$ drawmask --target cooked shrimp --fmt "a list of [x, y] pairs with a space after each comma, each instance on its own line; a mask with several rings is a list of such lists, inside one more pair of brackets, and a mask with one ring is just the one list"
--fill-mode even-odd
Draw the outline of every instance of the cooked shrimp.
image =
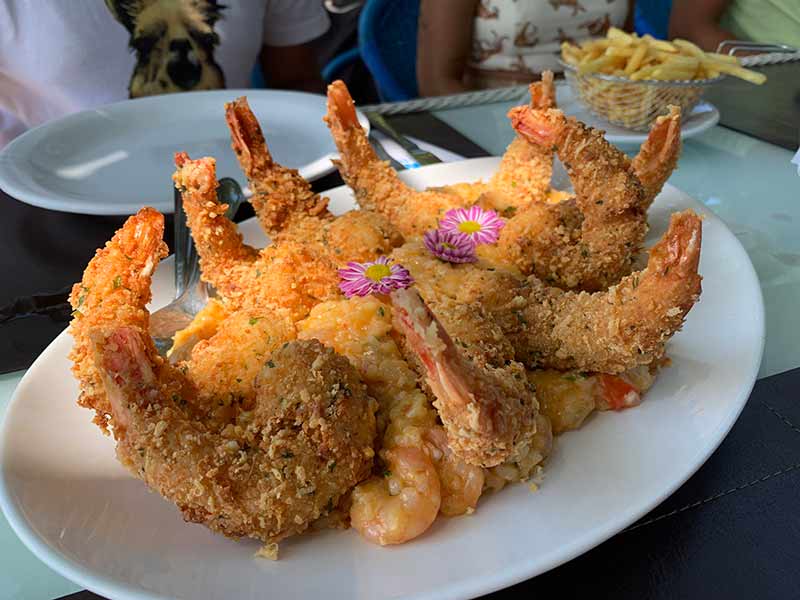
[[251, 200], [262, 227], [277, 242], [287, 239], [318, 245], [317, 252], [325, 254], [340, 267], [349, 261], [365, 262], [389, 253], [403, 242], [403, 238], [384, 216], [372, 212], [350, 211], [336, 218], [327, 208], [328, 200], [313, 192], [308, 182], [300, 176], [297, 170], [284, 167], [273, 160], [259, 124], [249, 107], [246, 98], [242, 97], [226, 105], [226, 118], [231, 132], [232, 144], [243, 170], [247, 176], [254, 194]]
[[[479, 204], [485, 208], [492, 209], [503, 215], [510, 217], [518, 211], [533, 202], [540, 202], [546, 200], [551, 190], [551, 183], [553, 160], [553, 149], [536, 144], [532, 144], [522, 136], [516, 136], [505, 152], [498, 169], [488, 182], [460, 183], [440, 189], [444, 191], [452, 191], [463, 198], [465, 206]], [[530, 106], [534, 109], [541, 110], [556, 107], [555, 88], [553, 84], [553, 73], [545, 70], [540, 81], [530, 84]]]
[[246, 97], [241, 97], [225, 105], [225, 117], [231, 133], [232, 147], [249, 182], [253, 195], [250, 200], [265, 231], [271, 235], [281, 232], [290, 226], [293, 222], [306, 217], [322, 218], [332, 220], [333, 216], [327, 209], [328, 200], [313, 192], [309, 183], [294, 169], [287, 168], [275, 162], [270, 153], [260, 126], [250, 108]]
[[392, 327], [392, 306], [373, 297], [356, 298], [327, 302], [314, 308], [308, 318], [298, 323], [300, 339], [317, 339], [351, 360], [365, 383], [369, 392], [379, 403], [378, 421], [384, 448], [402, 447], [422, 450], [431, 457], [441, 482], [441, 513], [448, 515], [461, 514], [475, 507], [481, 492], [483, 478], [481, 469], [467, 464], [452, 452], [441, 428], [436, 425], [436, 413], [427, 397], [418, 387], [416, 374], [404, 360], [395, 340], [396, 334]]
[[189, 226], [200, 257], [203, 280], [213, 285], [228, 308], [233, 311], [243, 307], [276, 309], [292, 321], [305, 317], [313, 306], [326, 299], [339, 296], [336, 263], [312, 245], [306, 245], [296, 240], [284, 240], [280, 243], [271, 244], [260, 251], [244, 244], [235, 224], [224, 216], [227, 205], [218, 203], [216, 195], [217, 184], [214, 158], [190, 159], [184, 152], [176, 155], [177, 171], [172, 178], [183, 195], [183, 204]]
[[447, 516], [454, 516], [472, 513], [475, 509], [483, 490], [485, 478], [484, 471], [481, 467], [469, 464], [460, 459], [450, 448], [444, 429], [436, 426], [427, 430], [423, 435], [423, 439], [428, 445], [441, 485], [441, 501], [440, 512]]
[[386, 468], [384, 474], [356, 487], [353, 492], [350, 514], [352, 526], [367, 540], [382, 545], [400, 544], [419, 536], [431, 526], [439, 512], [441, 501], [440, 481], [431, 458], [420, 449], [399, 446], [380, 452]]
[[112, 321], [120, 326], [129, 325], [147, 329], [148, 315], [145, 307], [151, 298], [151, 276], [159, 260], [168, 254], [163, 239], [164, 217], [152, 208], [144, 208], [126, 221], [125, 225], [103, 248], [98, 250], [86, 269], [81, 282], [74, 285], [70, 297], [73, 315], [69, 330], [74, 340], [69, 359], [73, 362], [72, 370], [80, 385], [81, 393], [78, 404], [96, 411], [95, 423], [107, 434], [111, 410], [100, 375], [92, 358], [89, 331], [101, 323]]
[[525, 273], [535, 273], [540, 279], [563, 288], [596, 291], [606, 289], [629, 272], [647, 231], [646, 210], [674, 169], [680, 152], [679, 110], [673, 107], [669, 115], [656, 120], [639, 154], [632, 162], [622, 153], [605, 141], [602, 132], [591, 129], [555, 110], [512, 109], [510, 116], [515, 127], [524, 137], [547, 148], [555, 147], [566, 167], [575, 189], [575, 198], [555, 205], [538, 203], [527, 207], [509, 220], [501, 235], [497, 251], [491, 256], [514, 264]]
[[647, 365], [662, 358], [667, 340], [680, 329], [687, 314], [698, 299], [701, 291], [701, 278], [697, 271], [701, 246], [701, 219], [690, 210], [672, 215], [669, 228], [660, 241], [651, 249], [647, 269], [629, 275], [605, 292], [593, 294], [566, 292], [547, 287], [535, 279], [529, 279], [530, 285], [521, 302], [515, 299], [509, 303], [505, 319], [508, 326], [505, 330], [518, 350], [517, 357], [529, 366], [537, 364], [563, 370], [575, 369], [608, 373], [619, 373], [640, 365]]
[[[545, 367], [558, 369], [618, 373], [659, 360], [663, 355], [666, 342], [681, 326], [685, 317], [701, 294], [700, 277], [697, 271], [701, 247], [701, 219], [690, 210], [672, 215], [669, 228], [661, 239], [651, 250], [647, 268], [626, 277], [617, 285], [604, 292], [579, 293], [548, 287], [534, 276], [524, 278], [512, 269], [506, 269], [482, 260], [472, 264], [454, 265], [437, 260], [418, 242], [408, 243], [392, 255], [412, 273], [417, 288], [437, 312], [440, 298], [451, 298], [462, 304], [479, 303], [508, 339], [517, 359], [530, 368]], [[470, 312], [464, 311], [460, 317], [463, 329], [469, 329]]]
[[424, 369], [427, 383], [435, 396], [434, 404], [447, 432], [448, 443], [458, 457], [470, 464], [488, 467], [501, 463], [512, 454], [516, 445], [535, 432], [536, 401], [525, 381], [521, 367], [496, 368], [468, 357], [455, 346], [454, 342], [416, 291], [412, 290], [395, 290], [390, 296], [393, 302], [395, 327], [404, 334], [408, 348], [415, 354]]
[[343, 179], [353, 189], [357, 202], [362, 209], [379, 213], [387, 218], [405, 236], [421, 236], [425, 231], [436, 228], [439, 220], [450, 209], [462, 206], [463, 202], [457, 195], [433, 190], [417, 191], [402, 182], [391, 167], [377, 157], [357, 119], [353, 101], [344, 83], [337, 81], [328, 86], [328, 111], [325, 118], [341, 157], [336, 162]]
[[[509, 254], [515, 255], [523, 271], [535, 273], [542, 280], [567, 288], [577, 288], [593, 291], [605, 289], [630, 271], [634, 258], [641, 248], [647, 228], [644, 189], [630, 167], [630, 161], [624, 154], [606, 141], [601, 131], [592, 129], [554, 109], [533, 111], [528, 107], [518, 107], [509, 112], [514, 128], [531, 142], [549, 148], [554, 147], [565, 166], [575, 189], [575, 202], [581, 218], [579, 224], [564, 223], [565, 210], [543, 204], [531, 205], [525, 212], [530, 214], [517, 215], [501, 236], [500, 245], [508, 247]], [[547, 221], [547, 226], [537, 225], [537, 221]]]
[[650, 130], [647, 138], [636, 157], [632, 160], [631, 167], [645, 189], [645, 208], [648, 208], [676, 167], [681, 151], [680, 122], [681, 115], [678, 107], [670, 105], [668, 114], [657, 118]]
[[158, 355], [147, 331], [150, 274], [165, 250], [160, 238], [164, 219], [152, 209], [143, 209], [125, 224], [88, 265], [81, 284], [76, 287], [76, 315], [71, 327], [76, 343], [71, 355], [82, 389], [82, 405], [96, 409], [100, 427], [112, 426], [119, 460], [135, 475], [179, 507], [185, 519], [233, 537], [250, 536], [270, 543], [304, 530], [311, 522], [332, 509], [344, 494], [372, 471], [375, 405], [349, 362], [314, 341], [288, 342], [266, 359], [255, 382], [256, 396], [252, 410], [241, 412], [236, 422], [219, 431], [219, 423], [195, 408], [195, 395], [203, 392], [192, 380], [192, 374], [169, 364]]

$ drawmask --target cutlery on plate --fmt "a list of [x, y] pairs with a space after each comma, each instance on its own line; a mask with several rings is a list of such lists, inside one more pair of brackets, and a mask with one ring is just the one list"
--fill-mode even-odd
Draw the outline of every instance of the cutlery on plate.
[[369, 140], [379, 158], [384, 161], [388, 161], [391, 167], [397, 171], [400, 171], [406, 168], [403, 164], [391, 156], [386, 150], [379, 136], [373, 133], [370, 133]]
[[422, 149], [413, 142], [395, 130], [382, 115], [375, 112], [366, 112], [365, 114], [372, 127], [380, 131], [394, 141], [413, 157], [417, 164], [412, 166], [420, 166], [440, 163], [442, 161], [431, 153]]
[[[172, 346], [175, 333], [188, 325], [196, 314], [206, 305], [211, 294], [209, 286], [200, 279], [199, 257], [188, 229], [180, 192], [175, 190], [174, 236], [175, 240], [175, 277], [176, 297], [171, 303], [151, 314], [149, 330], [159, 354], [165, 356]], [[219, 201], [230, 205], [226, 214], [231, 220], [246, 197], [236, 180], [228, 178], [219, 179], [218, 195]], [[192, 346], [188, 343], [170, 354], [170, 361], [174, 363], [187, 358]]]

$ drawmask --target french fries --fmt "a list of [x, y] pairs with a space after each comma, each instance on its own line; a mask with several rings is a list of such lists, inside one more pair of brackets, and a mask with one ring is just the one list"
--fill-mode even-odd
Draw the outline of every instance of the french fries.
[[679, 39], [671, 41], [658, 40], [649, 35], [639, 36], [611, 27], [606, 38], [587, 41], [577, 47], [565, 41], [562, 45], [562, 59], [567, 63], [576, 67], [578, 74], [600, 73], [619, 76], [635, 81], [649, 80], [680, 81], [711, 79], [727, 74], [758, 85], [766, 82], [766, 75], [741, 67], [736, 57], [705, 52], [690, 41]]

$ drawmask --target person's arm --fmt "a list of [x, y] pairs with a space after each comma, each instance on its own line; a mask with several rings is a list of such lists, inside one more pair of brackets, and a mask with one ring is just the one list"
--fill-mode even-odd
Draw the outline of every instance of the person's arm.
[[268, 87], [275, 89], [289, 89], [320, 93], [324, 92], [325, 88], [311, 42], [289, 46], [272, 46], [264, 45], [260, 53], [260, 64]]
[[478, 0], [421, 0], [417, 46], [417, 74], [420, 96], [432, 96], [464, 92], [467, 88], [464, 82], [464, 74], [471, 50], [473, 21]]
[[715, 51], [721, 42], [728, 39], [736, 39], [732, 33], [720, 27], [719, 20], [731, 0], [674, 0], [671, 11], [669, 27], [669, 39], [680, 38], [692, 41], [706, 51]]

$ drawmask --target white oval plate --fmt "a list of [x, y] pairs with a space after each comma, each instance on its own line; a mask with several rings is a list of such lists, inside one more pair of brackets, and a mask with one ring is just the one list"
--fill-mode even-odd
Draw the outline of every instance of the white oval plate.
[[[245, 94], [254, 113], [261, 123], [271, 151], [278, 162], [298, 170], [307, 179], [312, 180], [334, 171], [330, 158], [336, 156], [336, 148], [322, 118], [326, 111], [326, 96], [288, 91], [243, 89], [181, 93], [125, 101], [67, 116], [32, 129], [11, 142], [0, 154], [0, 188], [13, 197], [38, 207], [74, 213], [109, 215], [132, 214], [145, 204], [167, 213], [173, 212], [172, 175], [174, 171], [173, 155], [177, 151], [187, 151], [191, 157], [212, 156], [217, 158], [218, 176], [244, 180], [232, 149], [224, 114], [224, 104]], [[360, 123], [369, 131], [368, 120], [359, 112]]]
[[[663, 232], [671, 212], [689, 207], [705, 215], [701, 269], [705, 278], [702, 298], [668, 348], [674, 364], [663, 371], [641, 406], [624, 412], [596, 414], [580, 430], [561, 436], [546, 467], [546, 478], [536, 494], [522, 483], [483, 498], [472, 517], [442, 518], [423, 536], [403, 546], [383, 548], [365, 542], [353, 531], [329, 531], [292, 539], [282, 544], [279, 562], [253, 557], [260, 544], [252, 541], [236, 542], [214, 534], [199, 525], [184, 523], [177, 509], [128, 474], [115, 460], [113, 443], [91, 424], [91, 412], [76, 406], [77, 386], [69, 371], [70, 338], [64, 332], [40, 356], [21, 381], [7, 410], [0, 447], [0, 503], [7, 518], [24, 543], [51, 568], [90, 590], [118, 600], [167, 598], [218, 599], [294, 598], [309, 599], [464, 598], [486, 593], [540, 574], [596, 546], [654, 508], [696, 471], [724, 438], [746, 402], [756, 376], [764, 341], [763, 303], [756, 275], [742, 246], [722, 222], [676, 188], [667, 186], [651, 210], [651, 242]], [[490, 176], [499, 162], [496, 157], [426, 167], [402, 173], [404, 179], [417, 186], [440, 185]], [[154, 308], [164, 304], [172, 297], [172, 259], [161, 264], [154, 277]], [[351, 192], [340, 187], [330, 193], [333, 209], [339, 212], [353, 207]], [[253, 219], [241, 225], [246, 239], [258, 245], [266, 240]]]
[[[558, 106], [567, 114], [574, 117], [592, 127], [605, 131], [605, 138], [611, 143], [623, 145], [639, 145], [647, 139], [647, 133], [639, 132], [610, 123], [592, 112], [576, 98], [569, 86], [560, 84], [557, 88], [557, 98]], [[681, 129], [681, 140], [693, 137], [716, 125], [721, 117], [718, 110], [713, 104], [704, 101], [696, 105], [690, 114], [682, 120]]]

